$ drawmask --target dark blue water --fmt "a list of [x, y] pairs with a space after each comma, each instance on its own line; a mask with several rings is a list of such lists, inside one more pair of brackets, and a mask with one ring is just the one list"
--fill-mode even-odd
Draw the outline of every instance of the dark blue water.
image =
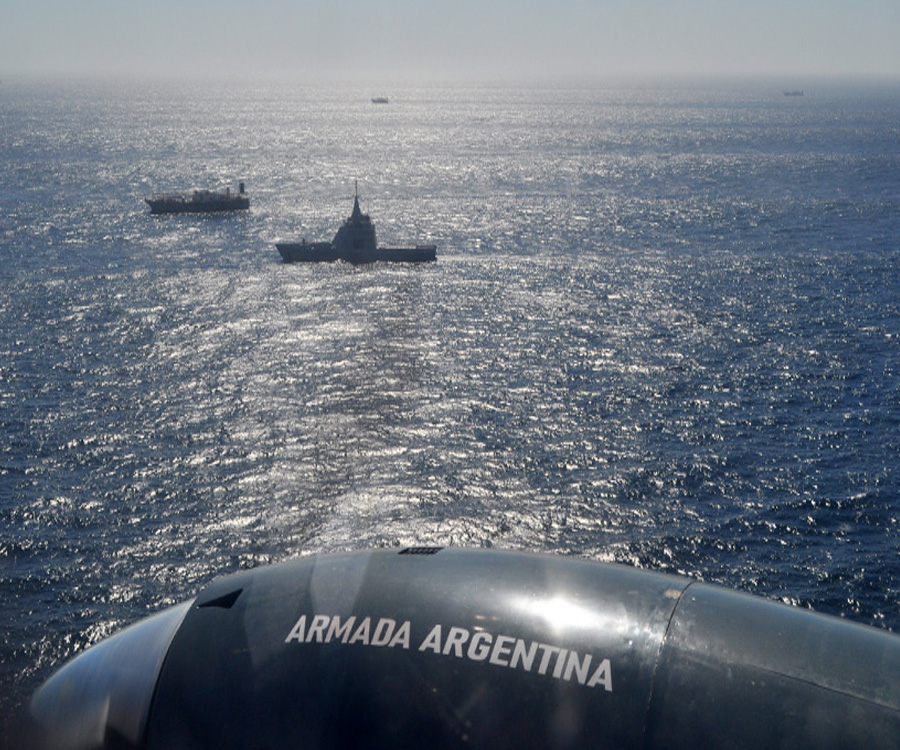
[[[391, 105], [372, 107], [369, 91], [276, 85], [100, 84], [3, 81], [0, 99], [0, 597], [7, 624], [0, 645], [2, 708], [6, 714], [63, 660], [133, 620], [187, 597], [218, 575], [303, 554], [377, 546], [449, 544], [539, 550], [682, 573], [896, 631], [900, 620], [900, 86], [820, 84], [788, 99], [777, 85], [602, 86], [567, 90], [485, 87], [408, 88], [390, 92]], [[329, 237], [350, 211], [355, 179], [382, 242], [437, 242], [438, 262], [423, 267], [283, 266], [273, 245], [275, 239]], [[251, 193], [250, 213], [215, 217], [151, 217], [141, 199], [158, 190], [232, 186], [241, 178]]]

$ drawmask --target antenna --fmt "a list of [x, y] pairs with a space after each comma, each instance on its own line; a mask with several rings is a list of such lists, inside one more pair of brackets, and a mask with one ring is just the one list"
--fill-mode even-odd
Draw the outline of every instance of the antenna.
[[355, 198], [359, 199], [358, 198], [358, 179], [356, 179], [355, 182]]

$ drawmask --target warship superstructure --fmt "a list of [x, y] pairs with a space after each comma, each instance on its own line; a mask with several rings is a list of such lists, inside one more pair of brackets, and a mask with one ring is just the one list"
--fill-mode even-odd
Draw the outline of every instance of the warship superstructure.
[[375, 228], [368, 214], [363, 214], [359, 207], [358, 189], [355, 195], [352, 213], [339, 228], [331, 242], [323, 241], [307, 242], [304, 238], [301, 242], [285, 243], [276, 243], [276, 247], [285, 262], [330, 262], [340, 260], [359, 264], [379, 261], [402, 262], [426, 262], [436, 260], [436, 244], [421, 244], [405, 246], [378, 246]]

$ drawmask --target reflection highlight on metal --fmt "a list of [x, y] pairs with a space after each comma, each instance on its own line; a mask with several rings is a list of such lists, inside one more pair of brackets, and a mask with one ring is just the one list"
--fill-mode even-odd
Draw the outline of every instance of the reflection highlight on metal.
[[552, 632], [600, 630], [609, 632], [621, 630], [629, 622], [624, 612], [608, 612], [599, 607], [597, 603], [585, 604], [574, 601], [568, 596], [558, 592], [549, 598], [531, 598], [527, 597], [516, 599], [513, 606], [530, 616], [542, 621]]

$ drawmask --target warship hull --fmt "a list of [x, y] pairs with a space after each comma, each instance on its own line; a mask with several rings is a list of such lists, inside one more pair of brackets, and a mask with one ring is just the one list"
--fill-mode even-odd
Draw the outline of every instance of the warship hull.
[[149, 198], [145, 200], [150, 207], [150, 214], [195, 213], [213, 213], [226, 212], [249, 209], [249, 198], [233, 198], [217, 200], [195, 201], [188, 198], [167, 197], [165, 198]]
[[325, 242], [300, 242], [298, 243], [276, 243], [276, 247], [285, 263], [305, 262], [334, 262], [340, 260], [357, 264], [371, 263], [376, 261], [414, 263], [436, 261], [436, 245], [422, 245], [395, 247], [379, 247], [373, 252], [342, 252], [331, 243]]
[[284, 262], [288, 263], [301, 262], [333, 262], [340, 259], [339, 253], [330, 242], [300, 242], [296, 243], [276, 243], [276, 247]]

